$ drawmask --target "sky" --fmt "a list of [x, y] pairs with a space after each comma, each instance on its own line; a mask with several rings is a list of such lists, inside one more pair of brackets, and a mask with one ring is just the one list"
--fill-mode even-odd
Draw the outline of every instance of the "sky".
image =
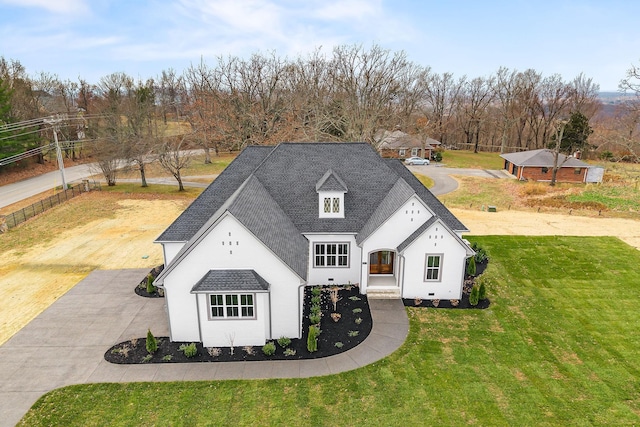
[[137, 79], [156, 77], [164, 70], [173, 69], [179, 73], [202, 60], [213, 66], [217, 57], [236, 56], [247, 58], [253, 53], [276, 54], [281, 57], [296, 58], [319, 48], [329, 55], [333, 46], [357, 44], [367, 48], [375, 44], [392, 51], [404, 51], [410, 61], [431, 68], [434, 73], [452, 72], [456, 77], [479, 77], [492, 75], [501, 67], [522, 71], [532, 68], [546, 76], [557, 73], [568, 81], [583, 73], [604, 91], [615, 91], [632, 64], [640, 65], [640, 34], [637, 24], [640, 2], [633, 0], [482, 0], [118, 0], [0, 0], [0, 56], [19, 61], [33, 77], [43, 71], [71, 81], [81, 78], [93, 83], [114, 72], [124, 72]]

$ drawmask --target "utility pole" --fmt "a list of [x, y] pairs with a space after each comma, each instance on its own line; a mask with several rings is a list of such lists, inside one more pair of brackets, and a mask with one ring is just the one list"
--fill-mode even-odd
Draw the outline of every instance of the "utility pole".
[[54, 141], [56, 146], [57, 160], [61, 175], [63, 190], [67, 190], [67, 185], [62, 154], [57, 135], [58, 127], [58, 123], [62, 120], [58, 117], [54, 118], [52, 117], [42, 120], [46, 123], [52, 125], [52, 128], [54, 137]]

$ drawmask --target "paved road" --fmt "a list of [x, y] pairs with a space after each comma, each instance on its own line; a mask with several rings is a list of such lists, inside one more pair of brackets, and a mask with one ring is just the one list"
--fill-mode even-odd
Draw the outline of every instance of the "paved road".
[[139, 297], [134, 292], [134, 288], [149, 269], [96, 270], [75, 286], [0, 347], [0, 427], [15, 425], [42, 394], [51, 390], [72, 384], [112, 382], [221, 380], [228, 379], [300, 378], [334, 374], [359, 368], [388, 356], [404, 343], [409, 329], [407, 314], [401, 300], [369, 300], [374, 327], [365, 340], [356, 347], [337, 355], [318, 359], [281, 361], [189, 363], [118, 365], [105, 362], [103, 355], [112, 345], [137, 337], [144, 337], [149, 327], [156, 336], [168, 336], [168, 325], [163, 299]]
[[408, 169], [415, 173], [425, 175], [434, 180], [435, 185], [429, 190], [436, 196], [448, 193], [456, 190], [458, 186], [458, 182], [449, 175], [455, 175], [474, 176], [484, 178], [514, 178], [503, 170], [461, 169], [463, 168], [449, 168], [443, 165], [437, 164], [429, 164], [431, 165], [412, 166], [408, 166]]
[[[59, 171], [53, 171], [42, 175], [0, 187], [0, 208], [12, 204], [62, 185], [61, 175]], [[65, 174], [67, 183], [76, 182], [95, 174], [95, 170], [91, 169], [93, 164], [86, 164], [65, 168]]]

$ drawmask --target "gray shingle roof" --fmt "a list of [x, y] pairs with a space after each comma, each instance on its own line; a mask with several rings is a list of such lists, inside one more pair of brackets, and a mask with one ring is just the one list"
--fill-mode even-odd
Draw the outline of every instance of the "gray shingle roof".
[[416, 192], [402, 179], [398, 178], [394, 186], [381, 203], [377, 207], [356, 237], [356, 242], [360, 244], [379, 227], [394, 213]]
[[[367, 143], [284, 143], [274, 147], [247, 147], [225, 170], [157, 240], [162, 242], [173, 241], [189, 241], [158, 278], [161, 282], [170, 271], [173, 264], [179, 262], [203, 237], [227, 211], [235, 217], [275, 254], [303, 279], [307, 278], [308, 258], [308, 242], [303, 233], [354, 233], [360, 242], [374, 231], [414, 193], [453, 231], [468, 231], [399, 160], [383, 159]], [[345, 218], [319, 218], [317, 188], [324, 188], [325, 184], [331, 188], [349, 189], [344, 198]]]
[[250, 176], [227, 210], [235, 217], [272, 251], [303, 279], [307, 277], [309, 243], [307, 239], [300, 233], [291, 220], [274, 200], [264, 187], [254, 176]]
[[449, 228], [454, 231], [461, 232], [469, 231], [430, 191], [403, 165], [401, 161], [394, 159], [384, 159], [385, 162], [401, 177], [409, 184], [420, 198], [432, 211], [436, 216], [440, 217]]
[[[499, 156], [518, 166], [539, 167], [553, 167], [554, 161], [554, 155], [552, 150], [545, 149], [534, 150], [503, 154]], [[569, 157], [559, 152], [558, 161], [558, 165], [562, 167], [579, 167], [583, 168], [591, 166], [590, 165], [574, 157]]]
[[241, 152], [238, 156], [190, 205], [155, 241], [162, 242], [186, 242], [197, 232], [238, 188], [273, 149], [273, 147], [256, 147]]
[[427, 229], [434, 223], [439, 219], [435, 216], [433, 216], [420, 227], [415, 231], [397, 247], [398, 252], [401, 252], [420, 236]]
[[325, 174], [316, 184], [316, 192], [325, 191], [338, 191], [347, 192], [348, 190], [345, 183], [330, 168]]
[[248, 291], [268, 291], [270, 286], [269, 283], [253, 270], [210, 270], [194, 285], [191, 291], [192, 293], [213, 292], [237, 291], [241, 292]]

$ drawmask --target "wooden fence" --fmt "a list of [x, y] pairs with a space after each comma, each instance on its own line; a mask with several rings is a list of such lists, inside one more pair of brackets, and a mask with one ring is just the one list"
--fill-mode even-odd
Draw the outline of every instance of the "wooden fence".
[[0, 233], [8, 229], [13, 228], [31, 218], [45, 211], [85, 192], [101, 189], [100, 184], [95, 182], [84, 181], [80, 184], [70, 186], [68, 190], [63, 191], [39, 201], [17, 211], [5, 216], [0, 215]]

